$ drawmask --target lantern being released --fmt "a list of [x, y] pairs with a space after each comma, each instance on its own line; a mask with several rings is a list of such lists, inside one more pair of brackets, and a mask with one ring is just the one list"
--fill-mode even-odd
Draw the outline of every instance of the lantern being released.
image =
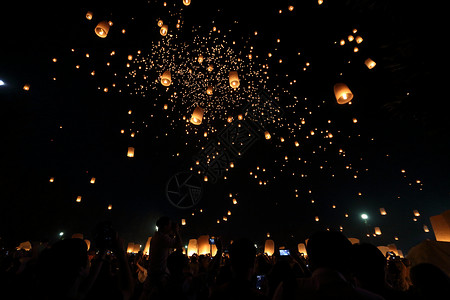
[[108, 34], [110, 26], [108, 22], [106, 21], [102, 21], [98, 23], [95, 29], [95, 33], [101, 38], [106, 38], [107, 34]]
[[342, 83], [338, 83], [334, 85], [334, 91], [336, 99], [338, 104], [345, 104], [349, 102], [353, 99], [353, 95], [349, 88], [348, 88], [346, 84]]
[[209, 239], [209, 235], [203, 235], [199, 237], [197, 241], [198, 243], [198, 253], [199, 255], [203, 255], [210, 254], [210, 248]]
[[164, 72], [161, 76], [161, 84], [164, 86], [170, 86], [171, 82], [171, 72], [168, 70]]
[[190, 239], [188, 244], [188, 248], [187, 253], [188, 251], [188, 256], [192, 256], [193, 254], [197, 254], [198, 252], [198, 246], [197, 239]]
[[202, 122], [204, 111], [204, 109], [199, 106], [197, 106], [192, 114], [191, 119], [190, 117], [190, 122], [195, 125], [200, 125]]
[[229, 74], [229, 83], [231, 87], [235, 89], [239, 87], [240, 83], [239, 78], [237, 71], [230, 71]]
[[274, 241], [270, 239], [269, 239], [267, 240], [266, 240], [264, 249], [264, 253], [265, 253], [270, 256], [272, 256], [274, 254], [275, 248]]

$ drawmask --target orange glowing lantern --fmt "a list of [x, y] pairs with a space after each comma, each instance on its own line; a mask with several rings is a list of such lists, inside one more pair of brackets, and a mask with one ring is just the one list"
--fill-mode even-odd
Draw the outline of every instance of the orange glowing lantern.
[[385, 209], [386, 208], [380, 208], [380, 214], [382, 215], [386, 215], [387, 213]]
[[230, 71], [229, 74], [229, 82], [230, 86], [234, 89], [238, 88], [240, 84], [239, 76], [237, 71]]
[[90, 11], [88, 11], [85, 16], [87, 20], [92, 20], [93, 16], [93, 13]]
[[212, 86], [208, 86], [207, 91], [206, 89], [206, 93], [209, 95], [212, 95], [213, 93], [213, 87]]
[[299, 243], [298, 246], [298, 252], [304, 255], [305, 256], [307, 256], [306, 247], [304, 243]]
[[128, 147], [127, 157], [131, 157], [130, 158], [134, 157], [134, 151], [135, 151], [134, 147]]
[[266, 140], [270, 140], [271, 138], [271, 134], [267, 131], [265, 131], [264, 134]]
[[146, 244], [144, 248], [143, 254], [145, 255], [149, 255], [150, 248], [152, 237], [148, 237]]
[[188, 245], [188, 256], [192, 256], [194, 254], [198, 254], [198, 244], [197, 239], [190, 239]]
[[192, 124], [196, 125], [200, 125], [202, 122], [204, 111], [204, 109], [199, 106], [197, 106], [191, 116], [190, 121]]
[[210, 254], [210, 248], [209, 239], [209, 235], [203, 235], [199, 237], [197, 241], [198, 245], [198, 253], [199, 255], [203, 255]]
[[168, 70], [166, 70], [161, 76], [161, 83], [162, 85], [167, 87], [168, 85], [169, 87], [172, 81], [171, 80], [171, 72]]
[[101, 38], [106, 38], [107, 35], [109, 31], [110, 25], [107, 21], [102, 21], [98, 23], [95, 29], [95, 34]]
[[183, 4], [186, 6], [189, 6], [191, 4], [191, 0], [183, 0]]
[[164, 24], [166, 25], [162, 25], [160, 29], [160, 32], [161, 36], [166, 36], [168, 32], [168, 25]]
[[338, 83], [334, 85], [334, 91], [336, 99], [338, 104], [345, 104], [349, 102], [353, 99], [353, 95], [352, 93], [346, 84], [342, 83]]
[[365, 63], [365, 64], [368, 69], [372, 69], [376, 66], [376, 62], [371, 59], [372, 58], [367, 58], [364, 63]]
[[270, 256], [272, 256], [274, 254], [275, 250], [275, 245], [273, 240], [269, 239], [265, 241], [264, 252], [265, 253]]

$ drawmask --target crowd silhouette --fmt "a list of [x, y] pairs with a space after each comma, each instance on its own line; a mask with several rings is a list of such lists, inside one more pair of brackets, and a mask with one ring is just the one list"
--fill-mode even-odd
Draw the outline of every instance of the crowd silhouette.
[[89, 250], [84, 240], [76, 238], [60, 240], [51, 245], [44, 242], [34, 243], [31, 250], [3, 249], [0, 256], [0, 299], [133, 299], [138, 300], [169, 299], [192, 300], [271, 299], [275, 300], [306, 299], [450, 299], [450, 282], [448, 271], [430, 263], [422, 263], [412, 266], [407, 259], [389, 253], [384, 255], [376, 246], [367, 243], [353, 244], [340, 232], [320, 231], [311, 235], [306, 246], [307, 257], [292, 249], [287, 256], [258, 254], [251, 239], [239, 239], [228, 245], [223, 245], [220, 237], [215, 240], [217, 251], [216, 256], [202, 255], [185, 256], [182, 251], [182, 239], [178, 225], [168, 217], [161, 217], [157, 222], [158, 231], [154, 234], [148, 255], [127, 253], [124, 249], [123, 241], [108, 223], [102, 223], [95, 229], [95, 237]]

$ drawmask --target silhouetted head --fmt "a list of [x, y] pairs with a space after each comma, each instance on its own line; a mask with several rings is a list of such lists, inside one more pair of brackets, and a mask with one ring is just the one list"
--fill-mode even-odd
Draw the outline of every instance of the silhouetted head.
[[253, 269], [255, 261], [256, 254], [256, 250], [253, 242], [247, 239], [241, 239], [236, 241], [231, 245], [229, 255], [230, 253], [230, 258], [231, 266], [235, 273], [239, 275], [245, 275], [249, 270]]
[[186, 256], [180, 251], [175, 251], [170, 254], [167, 260], [167, 267], [169, 270], [171, 275], [178, 275], [182, 273], [184, 268], [186, 265], [188, 260]]
[[162, 216], [157, 220], [156, 225], [158, 228], [158, 232], [165, 233], [166, 233], [170, 232], [172, 225], [171, 219], [167, 216]]
[[368, 288], [370, 286], [384, 286], [385, 280], [385, 276], [386, 258], [376, 246], [366, 243], [354, 244], [351, 249], [350, 256], [350, 266], [352, 274], [356, 279], [359, 285], [364, 288]]
[[309, 260], [312, 269], [323, 268], [328, 268], [336, 270], [343, 273], [347, 273], [348, 267], [348, 259], [351, 247], [351, 243], [341, 232], [324, 231], [320, 231], [313, 234], [309, 239], [306, 247]]
[[422, 294], [427, 295], [436, 295], [448, 293], [450, 290], [450, 279], [441, 269], [434, 265], [429, 263], [422, 263], [415, 266], [410, 269], [410, 278], [412, 282], [414, 289], [419, 290]]

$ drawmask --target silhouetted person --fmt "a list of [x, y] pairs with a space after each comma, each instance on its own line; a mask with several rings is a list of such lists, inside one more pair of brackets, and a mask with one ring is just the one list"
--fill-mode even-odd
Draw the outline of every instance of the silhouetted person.
[[[308, 241], [307, 246], [307, 252], [309, 260], [309, 265], [313, 272], [310, 278], [300, 278], [296, 280], [296, 286], [294, 292], [294, 299], [383, 299], [382, 297], [354, 286], [347, 280], [349, 272], [349, 256], [351, 247], [351, 243], [344, 235], [339, 232], [321, 231], [313, 234]], [[281, 283], [274, 295], [273, 300], [285, 299], [283, 283]]]
[[432, 264], [428, 263], [422, 263], [415, 266], [410, 269], [410, 277], [412, 282], [412, 286], [411, 291], [415, 299], [448, 299], [450, 296], [450, 278], [439, 268]]
[[169, 274], [167, 267], [167, 260], [172, 249], [176, 248], [178, 249], [182, 247], [182, 242], [178, 224], [172, 222], [170, 218], [165, 215], [157, 220], [156, 225], [158, 229], [155, 233], [150, 244], [148, 275], [144, 287], [144, 292], [141, 299], [156, 298], [158, 295], [164, 288], [167, 283], [167, 279]]
[[387, 263], [386, 258], [376, 246], [366, 243], [352, 245], [351, 258], [351, 262], [350, 264], [353, 280], [357, 286], [382, 296], [387, 300], [392, 299], [406, 299], [407, 295], [400, 291], [393, 289], [386, 281], [386, 276], [385, 272]]
[[251, 280], [254, 273], [254, 267], [256, 254], [256, 250], [254, 246], [254, 243], [247, 239], [236, 240], [231, 246], [229, 251], [230, 257], [232, 276], [231, 282], [226, 283], [219, 287], [213, 293], [211, 299], [218, 300], [238, 300], [243, 299], [247, 300], [258, 299], [269, 299], [252, 286]]

